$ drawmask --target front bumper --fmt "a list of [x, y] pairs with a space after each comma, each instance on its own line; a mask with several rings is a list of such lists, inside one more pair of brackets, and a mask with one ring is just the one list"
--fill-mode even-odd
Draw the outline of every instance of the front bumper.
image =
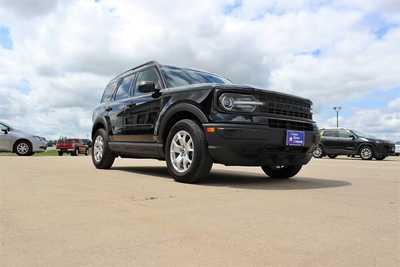
[[[288, 165], [307, 164], [312, 157], [312, 151], [315, 145], [319, 143], [319, 133], [317, 129], [310, 131], [305, 131], [304, 147], [286, 146], [286, 129], [272, 128], [266, 126], [250, 124], [229, 124], [211, 123], [209, 124], [203, 124], [208, 143], [208, 148], [211, 156], [215, 162], [227, 165], [253, 166], [274, 165]], [[214, 133], [206, 130], [210, 127], [215, 129]]]
[[390, 143], [380, 143], [382, 144], [378, 144], [375, 149], [375, 154], [378, 156], [388, 156], [395, 155], [395, 145]]
[[33, 152], [43, 152], [47, 150], [47, 143], [41, 142], [36, 142], [32, 144], [33, 146]]

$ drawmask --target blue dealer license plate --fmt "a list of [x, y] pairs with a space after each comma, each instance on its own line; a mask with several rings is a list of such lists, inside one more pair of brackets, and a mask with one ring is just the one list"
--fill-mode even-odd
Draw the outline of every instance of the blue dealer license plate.
[[305, 135], [304, 131], [287, 130], [286, 141], [286, 145], [289, 146], [304, 146], [304, 143]]

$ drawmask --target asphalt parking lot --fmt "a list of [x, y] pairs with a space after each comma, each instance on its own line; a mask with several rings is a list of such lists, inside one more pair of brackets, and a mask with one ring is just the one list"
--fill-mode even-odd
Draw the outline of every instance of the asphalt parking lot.
[[219, 266], [400, 266], [400, 158], [390, 158], [384, 161], [365, 161], [347, 158], [314, 160], [295, 178], [287, 182], [267, 179], [259, 168], [226, 167], [215, 164], [210, 178], [198, 185], [178, 184], [168, 177], [164, 162], [153, 160], [137, 160], [119, 159], [112, 170], [102, 171], [93, 168], [89, 157], [0, 157], [0, 266]]

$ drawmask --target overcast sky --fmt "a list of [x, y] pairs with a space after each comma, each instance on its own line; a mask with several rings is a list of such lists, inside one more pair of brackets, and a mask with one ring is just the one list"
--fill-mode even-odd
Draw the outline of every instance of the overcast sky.
[[400, 141], [400, 0], [354, 0], [324, 1], [287, 0], [279, 1], [255, 0], [147, 1], [62, 1], [48, 0], [28, 1], [0, 0], [0, 119], [18, 128], [49, 138], [64, 136], [88, 137], [91, 129], [91, 112], [97, 103], [106, 84], [113, 76], [133, 66], [152, 60], [174, 65], [204, 69], [223, 75], [237, 83], [251, 84], [270, 89], [310, 98], [315, 104], [314, 109], [315, 117], [320, 127], [335, 126], [336, 120], [332, 107], [338, 105], [343, 107], [340, 120], [341, 126], [357, 129], [384, 138]]

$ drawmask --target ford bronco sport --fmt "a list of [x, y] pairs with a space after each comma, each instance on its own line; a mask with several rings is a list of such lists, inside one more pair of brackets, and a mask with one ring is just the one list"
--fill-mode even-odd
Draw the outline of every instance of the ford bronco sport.
[[92, 141], [93, 139], [92, 160], [97, 169], [110, 169], [116, 157], [139, 158], [151, 158], [166, 160], [169, 173], [179, 182], [193, 183], [208, 175], [213, 162], [227, 165], [260, 166], [268, 176], [275, 178], [289, 178], [297, 174], [303, 165], [310, 161], [314, 147], [319, 141], [319, 131], [312, 118], [312, 104], [310, 100], [290, 95], [259, 89], [249, 86], [232, 84], [229, 80], [208, 72], [163, 65], [153, 61], [129, 70], [117, 76], [106, 87], [100, 103], [94, 110], [93, 116]]

